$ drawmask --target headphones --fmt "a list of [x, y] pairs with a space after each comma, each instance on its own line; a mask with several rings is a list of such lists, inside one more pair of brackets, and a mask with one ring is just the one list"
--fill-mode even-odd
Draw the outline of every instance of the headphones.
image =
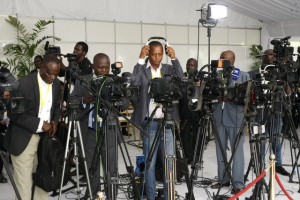
[[165, 37], [156, 36], [152, 36], [154, 37], [150, 37], [147, 42], [146, 45], [149, 45], [150, 42], [154, 40], [161, 40], [165, 41], [164, 50], [165, 48], [165, 53], [167, 56], [167, 47], [170, 46], [167, 40], [168, 39], [163, 38]]

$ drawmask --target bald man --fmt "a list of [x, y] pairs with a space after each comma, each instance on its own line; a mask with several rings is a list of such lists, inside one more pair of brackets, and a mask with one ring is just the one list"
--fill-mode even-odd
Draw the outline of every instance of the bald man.
[[[221, 188], [225, 186], [230, 186], [230, 178], [229, 174], [225, 170], [225, 164], [221, 152], [220, 142], [225, 151], [227, 147], [228, 138], [230, 143], [230, 148], [232, 152], [235, 150], [234, 145], [244, 117], [243, 112], [243, 106], [237, 105], [229, 100], [225, 100], [215, 105], [213, 115], [214, 115], [218, 133], [219, 135], [220, 141], [216, 141], [216, 150], [218, 166], [218, 183], [211, 186], [212, 189], [217, 189]], [[244, 186], [244, 155], [243, 148], [244, 138], [244, 134], [242, 134], [233, 159], [231, 175], [232, 173], [233, 183], [232, 181], [233, 188], [231, 192], [233, 194], [238, 193]], [[234, 73], [239, 77], [235, 78], [230, 78], [228, 88], [233, 88], [236, 84], [240, 84], [250, 79], [248, 73], [241, 71], [240, 70], [238, 74]], [[234, 51], [228, 50], [221, 53], [220, 59], [228, 59], [234, 68], [235, 56]], [[225, 158], [227, 163], [227, 157]]]

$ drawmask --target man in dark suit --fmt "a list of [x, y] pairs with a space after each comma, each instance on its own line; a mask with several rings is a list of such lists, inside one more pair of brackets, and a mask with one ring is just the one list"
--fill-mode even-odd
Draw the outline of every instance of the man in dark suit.
[[[161, 62], [163, 58], [163, 47], [161, 43], [157, 41], [153, 41], [148, 44], [150, 45], [145, 45], [141, 50], [138, 63], [134, 66], [133, 74], [132, 85], [139, 87], [139, 97], [138, 101], [133, 103], [134, 111], [132, 117], [133, 122], [139, 125], [144, 125], [152, 113], [151, 108], [155, 107], [155, 103], [148, 92], [149, 88], [149, 82], [154, 78], [162, 78], [166, 75], [172, 75], [182, 77], [183, 75], [183, 71], [179, 62], [175, 55], [175, 51], [171, 46], [167, 47], [166, 53], [171, 59], [172, 65], [166, 64], [162, 64]], [[146, 159], [146, 161], [154, 138], [159, 126], [161, 125], [163, 115], [161, 108], [157, 108], [154, 118], [150, 123], [146, 131], [149, 135], [149, 138], [142, 136], [143, 143], [143, 151]], [[146, 192], [148, 200], [154, 200], [155, 198], [156, 187], [155, 168], [158, 148], [156, 148], [149, 169], [146, 173]], [[173, 138], [173, 134], [170, 128], [166, 128], [166, 154], [170, 155], [174, 155]], [[160, 140], [160, 149], [163, 153], [163, 137]], [[165, 182], [164, 186], [165, 190], [165, 199], [168, 199], [167, 192], [167, 186]], [[146, 61], [147, 55], [149, 59]], [[164, 162], [163, 156], [162, 158], [162, 162]], [[160, 154], [164, 156], [164, 153]]]
[[[242, 123], [244, 117], [243, 110], [243, 106], [236, 104], [225, 98], [223, 101], [215, 105], [213, 113], [215, 120], [217, 129], [217, 133], [221, 141], [216, 141], [216, 150], [218, 166], [218, 183], [211, 186], [212, 189], [218, 189], [224, 186], [230, 186], [229, 174], [225, 170], [225, 164], [222, 156], [219, 142], [221, 143], [223, 148], [226, 153], [228, 139], [229, 139], [231, 151], [234, 151], [235, 142]], [[233, 188], [231, 192], [233, 194], [235, 194], [241, 190], [244, 186], [244, 156], [243, 149], [244, 137], [243, 133], [237, 146], [235, 154], [233, 160], [232, 174], [233, 180]], [[239, 73], [235, 73], [235, 76], [230, 77], [228, 88], [232, 88], [235, 87], [235, 84], [240, 84], [250, 79], [248, 73], [239, 70]], [[228, 50], [221, 53], [220, 59], [227, 59], [230, 61], [230, 65], [234, 67], [235, 57], [234, 52]], [[223, 158], [227, 160], [227, 158]]]
[[[42, 65], [39, 72], [33, 73], [20, 79], [19, 82], [19, 86], [16, 91], [13, 91], [13, 96], [18, 97], [24, 97], [26, 102], [25, 112], [19, 114], [9, 113], [8, 114], [10, 121], [5, 139], [5, 147], [11, 155], [11, 157], [14, 169], [14, 178], [19, 192], [23, 200], [31, 200], [32, 177], [32, 173], [36, 170], [37, 164], [37, 150], [40, 137], [44, 135], [53, 136], [57, 129], [57, 123], [59, 119], [60, 111], [60, 81], [56, 78], [60, 70], [60, 62], [55, 55], [48, 55], [44, 57]], [[34, 198], [40, 200], [48, 199], [48, 193], [38, 187], [35, 187]]]
[[[95, 157], [95, 155], [100, 155], [97, 150], [97, 141], [99, 144], [102, 160], [103, 168], [106, 169], [105, 161], [106, 155], [105, 146], [107, 146], [109, 158], [109, 166], [110, 166], [108, 170], [111, 177], [117, 177], [118, 173], [118, 164], [116, 148], [117, 147], [116, 140], [117, 134], [117, 130], [108, 125], [107, 134], [109, 136], [106, 141], [103, 141], [104, 137], [104, 133], [102, 128], [102, 118], [100, 121], [99, 115], [95, 114], [100, 110], [97, 111], [98, 106], [104, 106], [102, 105], [96, 105], [95, 98], [89, 91], [86, 87], [80, 85], [80, 81], [76, 81], [74, 89], [69, 99], [81, 99], [80, 110], [81, 115], [80, 124], [82, 132], [82, 136], [85, 150], [86, 154], [87, 165], [90, 170], [90, 181], [91, 185], [92, 195], [96, 198], [97, 194], [100, 190], [100, 162], [99, 157]], [[110, 59], [105, 53], [99, 53], [94, 56], [93, 65], [94, 73], [83, 76], [81, 77], [88, 83], [89, 83], [88, 87], [91, 88], [91, 80], [109, 74], [110, 68]], [[104, 85], [103, 90], [106, 89]]]

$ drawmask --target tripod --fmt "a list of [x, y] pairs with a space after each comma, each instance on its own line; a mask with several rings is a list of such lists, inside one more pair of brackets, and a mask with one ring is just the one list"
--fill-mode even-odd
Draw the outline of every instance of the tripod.
[[77, 135], [79, 136], [80, 148], [82, 155], [83, 160], [87, 179], [87, 183], [90, 196], [92, 199], [92, 194], [88, 172], [84, 147], [83, 144], [81, 130], [79, 122], [78, 117], [79, 102], [71, 102], [69, 103], [71, 110], [70, 119], [68, 131], [67, 140], [64, 158], [63, 169], [60, 188], [59, 196], [59, 200], [61, 198], [63, 183], [66, 166], [66, 163], [68, 159], [68, 154], [69, 150], [68, 149], [70, 138], [72, 128], [73, 126], [73, 141], [74, 153], [76, 168], [77, 191], [77, 199], [80, 200], [80, 195], [79, 174], [79, 162], [78, 157], [79, 157], [78, 153], [77, 140]]
[[[175, 126], [172, 114], [173, 109], [172, 108], [172, 103], [168, 102], [163, 102], [163, 106], [162, 110], [164, 114], [164, 118], [160, 121], [158, 121], [162, 123], [159, 125], [151, 146], [146, 163], [146, 172], [149, 169], [152, 162], [153, 157], [157, 150], [163, 133], [163, 139], [164, 158], [164, 175], [167, 188], [167, 192], [168, 198], [170, 200], [175, 200], [175, 195], [176, 167], [175, 144], [175, 139], [174, 135], [175, 131]], [[167, 136], [170, 140], [170, 135], [167, 135], [166, 129], [167, 130], [168, 129], [172, 131], [167, 133], [173, 134], [172, 135], [172, 145], [173, 146], [168, 149], [166, 148], [171, 144], [167, 144]], [[151, 117], [156, 110], [155, 108], [153, 112], [151, 115]], [[147, 120], [149, 121], [153, 120], [151, 118]], [[173, 153], [169, 152], [167, 151], [172, 151]]]
[[[266, 143], [266, 136], [264, 130], [264, 125], [260, 125], [260, 124], [256, 122], [257, 110], [253, 110], [246, 115], [246, 119], [248, 122], [249, 138], [250, 148], [251, 158], [244, 179], [245, 183], [250, 172], [250, 168], [253, 167], [255, 175], [258, 176], [263, 172], [264, 168], [264, 150], [263, 152], [265, 141]], [[251, 200], [262, 199], [266, 199], [265, 194], [265, 190], [264, 192], [263, 187], [265, 187], [268, 194], [269, 194], [269, 189], [264, 179], [262, 178], [255, 186], [252, 194], [249, 198], [245, 198]]]
[[6, 160], [3, 155], [2, 151], [0, 149], [0, 159], [2, 159], [3, 163], [8, 175], [14, 190], [18, 200], [21, 200], [21, 197], [16, 185], [14, 181], [13, 177], [11, 173], [8, 165]]
[[104, 182], [106, 197], [108, 199], [116, 199], [118, 192], [119, 177], [118, 170], [118, 148], [119, 146], [125, 165], [126, 165], [126, 169], [130, 176], [134, 195], [134, 199], [138, 200], [140, 197], [134, 174], [134, 168], [131, 161], [126, 144], [123, 137], [121, 133], [121, 129], [119, 124], [118, 117], [113, 110], [102, 112], [102, 120], [102, 126], [100, 129], [100, 135], [98, 138], [93, 158], [92, 164], [90, 169], [90, 173], [92, 176], [96, 172], [100, 162], [99, 158], [101, 154], [102, 159], [102, 163], [104, 166]]

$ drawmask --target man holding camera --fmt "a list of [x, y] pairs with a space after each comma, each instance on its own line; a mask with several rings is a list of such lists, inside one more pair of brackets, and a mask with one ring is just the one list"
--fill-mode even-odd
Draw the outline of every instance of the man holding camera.
[[[263, 108], [265, 109], [260, 109], [258, 112], [258, 117], [257, 117], [261, 122], [265, 122], [267, 119], [266, 128], [266, 133], [270, 136], [268, 137], [273, 139], [273, 141], [271, 141], [272, 146], [272, 150], [275, 155], [276, 160], [276, 164], [275, 168], [276, 172], [285, 176], [289, 176], [290, 175], [282, 166], [282, 158], [281, 151], [282, 147], [281, 146], [280, 137], [283, 125], [283, 120], [281, 115], [279, 118], [274, 116], [274, 113], [270, 112], [270, 108]], [[266, 66], [271, 65], [275, 65], [276, 59], [276, 55], [273, 51], [273, 49], [269, 49], [265, 50], [262, 56], [262, 62], [261, 69], [263, 70], [267, 70]], [[269, 115], [268, 119], [265, 118]]]
[[[74, 89], [71, 95], [70, 100], [80, 98], [81, 102], [80, 107], [80, 112], [82, 117], [80, 120], [83, 141], [86, 154], [86, 159], [88, 168], [90, 169], [89, 173], [92, 192], [93, 198], [97, 198], [97, 194], [100, 190], [100, 162], [99, 157], [94, 156], [96, 155], [101, 156], [98, 152], [98, 148], [96, 146], [98, 142], [101, 153], [104, 169], [105, 169], [105, 162], [106, 154], [105, 147], [109, 148], [108, 149], [109, 161], [110, 169], [108, 169], [111, 176], [117, 176], [118, 170], [118, 166], [117, 153], [115, 149], [116, 145], [116, 139], [117, 133], [111, 131], [118, 131], [116, 130], [111, 130], [111, 128], [108, 128], [107, 133], [108, 137], [107, 137], [109, 144], [104, 141], [102, 122], [97, 114], [99, 111], [98, 106], [104, 106], [102, 105], [96, 105], [96, 97], [91, 94], [88, 89], [80, 84], [81, 81], [76, 81]], [[91, 80], [96, 79], [100, 76], [109, 74], [110, 68], [110, 59], [105, 53], [99, 53], [94, 56], [93, 65], [94, 73], [83, 76], [81, 77], [89, 84], [89, 88], [91, 88]]]
[[[23, 200], [30, 200], [33, 182], [32, 173], [35, 172], [37, 165], [37, 151], [40, 138], [44, 135], [52, 136], [56, 133], [58, 120], [60, 115], [60, 82], [57, 78], [60, 70], [60, 62], [56, 56], [49, 54], [44, 57], [42, 64], [38, 72], [26, 76], [19, 80], [19, 87], [13, 93], [13, 97], [24, 97], [26, 101], [25, 111], [21, 113], [12, 113], [8, 112], [8, 116], [10, 120], [5, 139], [4, 146], [10, 154], [14, 169], [14, 178], [19, 192]], [[36, 186], [34, 194], [34, 199], [43, 200], [48, 199], [48, 193]]]
[[[233, 159], [232, 169], [233, 187], [231, 193], [234, 194], [238, 193], [244, 186], [244, 155], [243, 148], [244, 138], [244, 134], [242, 134], [239, 142], [235, 148], [238, 133], [240, 130], [244, 116], [243, 111], [243, 106], [236, 104], [226, 97], [214, 106], [213, 116], [214, 114], [217, 130], [217, 134], [219, 135], [220, 141], [216, 141], [216, 150], [218, 166], [218, 182], [210, 187], [213, 189], [217, 189], [221, 188], [225, 186], [230, 186], [230, 177], [228, 173], [232, 173], [231, 172], [229, 167], [227, 172], [225, 166], [225, 162], [227, 162], [227, 158], [226, 154], [227, 144], [228, 139], [229, 139], [231, 151], [235, 153]], [[228, 50], [221, 53], [220, 59], [227, 59], [230, 61], [230, 65], [233, 67], [233, 71], [229, 81], [228, 88], [232, 88], [235, 87], [235, 84], [240, 84], [248, 80], [249, 80], [249, 75], [245, 72], [239, 71], [239, 73], [235, 73], [234, 63], [235, 61], [235, 55], [233, 51]], [[221, 146], [225, 153], [225, 158], [223, 158], [221, 151]]]
[[[192, 162], [195, 147], [195, 143], [199, 125], [200, 116], [200, 112], [195, 112], [190, 110], [188, 106], [189, 100], [187, 96], [187, 86], [181, 87], [181, 91], [183, 95], [182, 99], [179, 100], [179, 104], [180, 126], [180, 133], [182, 144], [186, 159], [188, 164], [191, 164]], [[198, 63], [196, 59], [194, 58], [190, 58], [187, 60], [186, 67], [186, 71], [184, 74], [185, 76], [193, 81], [198, 71]], [[202, 141], [201, 140], [202, 134], [201, 136], [200, 134], [199, 141]], [[200, 146], [200, 142], [199, 143]]]
[[[157, 41], [152, 41], [147, 45], [143, 46], [141, 50], [138, 62], [134, 67], [133, 74], [132, 85], [139, 87], [139, 98], [137, 102], [133, 102], [134, 110], [132, 117], [133, 122], [139, 125], [144, 126], [149, 119], [152, 113], [152, 108], [156, 107], [156, 103], [151, 98], [149, 92], [149, 82], [155, 78], [164, 78], [164, 75], [183, 76], [183, 72], [180, 64], [177, 58], [176, 58], [174, 49], [170, 46], [166, 47], [166, 55], [171, 58], [172, 65], [166, 64], [162, 64], [161, 62], [163, 58], [163, 47], [161, 43]], [[149, 138], [143, 135], [142, 137], [143, 143], [143, 152], [145, 156], [145, 160], [147, 160], [150, 149], [157, 131], [162, 124], [163, 117], [162, 108], [159, 107], [154, 114], [154, 116], [148, 127], [144, 127], [149, 135]], [[159, 148], [155, 148], [154, 154], [149, 169], [145, 173], [146, 187], [147, 200], [154, 200], [156, 192], [155, 163], [156, 165], [157, 153], [158, 149], [163, 153], [164, 142], [163, 135], [159, 140]], [[166, 128], [166, 142], [165, 150], [167, 155], [174, 155], [173, 138], [173, 134], [170, 128]], [[167, 191], [166, 177], [164, 177], [164, 198], [168, 200]], [[163, 156], [159, 158], [164, 162], [164, 158]], [[149, 59], [146, 59], [147, 55]], [[164, 156], [164, 153], [160, 154]]]

